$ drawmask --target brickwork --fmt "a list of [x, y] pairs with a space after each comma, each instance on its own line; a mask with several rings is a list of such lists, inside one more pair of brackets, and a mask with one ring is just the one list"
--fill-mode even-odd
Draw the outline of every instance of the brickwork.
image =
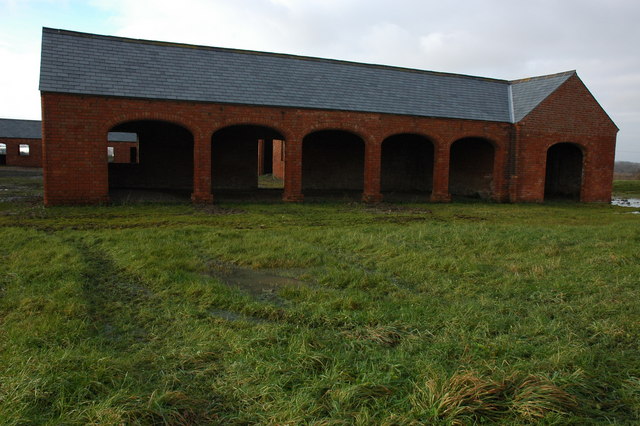
[[[6, 144], [6, 152], [4, 160], [4, 165], [22, 167], [42, 167], [42, 143], [41, 139], [6, 138], [0, 138], [0, 144]], [[29, 149], [29, 155], [20, 155], [20, 145], [28, 145]]]
[[[108, 145], [109, 147], [113, 147], [114, 157], [111, 163], [137, 163], [138, 153], [138, 143], [134, 142], [111, 142]], [[132, 149], [134, 150], [133, 159], [132, 158]]]
[[[303, 187], [318, 187], [320, 179], [328, 179], [327, 189], [345, 188], [361, 190], [364, 201], [382, 201], [382, 174], [387, 172], [391, 160], [385, 155], [396, 155], [406, 160], [420, 149], [410, 147], [405, 154], [390, 154], [382, 142], [395, 135], [408, 134], [430, 141], [432, 154], [425, 157], [424, 167], [432, 173], [423, 186], [431, 191], [431, 201], [450, 201], [450, 163], [461, 155], [450, 147], [457, 141], [468, 138], [485, 141], [491, 146], [492, 157], [476, 164], [469, 160], [466, 167], [482, 166], [481, 179], [490, 184], [483, 186], [486, 196], [498, 201], [543, 201], [547, 149], [556, 143], [570, 142], [580, 146], [584, 153], [583, 172], [580, 200], [595, 202], [608, 202], [611, 194], [616, 128], [579, 79], [574, 75], [519, 123], [407, 116], [390, 114], [206, 103], [200, 102], [150, 100], [48, 93], [42, 93], [44, 156], [45, 201], [46, 205], [108, 202], [109, 170], [106, 159], [108, 131], [136, 131], [126, 124], [152, 120], [172, 124], [188, 133], [192, 142], [174, 146], [159, 147], [153, 175], [146, 178], [163, 179], [159, 170], [175, 168], [169, 159], [181, 162], [180, 185], [191, 191], [194, 202], [210, 202], [214, 199], [218, 178], [243, 176], [241, 172], [230, 165], [222, 177], [219, 159], [230, 155], [232, 147], [219, 150], [214, 133], [233, 127], [270, 129], [271, 135], [253, 134], [252, 154], [246, 153], [246, 162], [251, 156], [253, 175], [257, 174], [257, 139], [267, 137], [286, 141], [283, 200], [288, 201], [303, 201]], [[313, 133], [332, 130], [333, 138], [315, 143]], [[140, 163], [144, 161], [145, 148], [141, 139]], [[346, 136], [359, 142], [334, 142]], [[167, 148], [171, 153], [160, 154], [159, 150]], [[471, 179], [469, 184], [479, 184], [478, 180]]]
[[279, 179], [284, 179], [284, 145], [284, 141], [275, 139], [277, 140], [273, 140], [272, 166], [273, 170], [273, 176]]
[[617, 128], [577, 76], [573, 76], [520, 122], [515, 125], [517, 136], [515, 182], [514, 201], [544, 202], [545, 177], [547, 150], [553, 145], [564, 142], [573, 143], [581, 148], [584, 156], [580, 200], [584, 202], [609, 202], [611, 198], [616, 135]]

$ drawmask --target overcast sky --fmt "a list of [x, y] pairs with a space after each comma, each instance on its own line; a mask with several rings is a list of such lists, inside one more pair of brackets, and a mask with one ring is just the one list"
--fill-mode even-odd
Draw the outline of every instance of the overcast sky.
[[474, 75], [510, 80], [565, 71], [574, 69], [620, 129], [616, 159], [640, 162], [640, 1], [634, 0], [240, 0], [0, 0], [0, 118], [41, 119], [38, 85], [41, 29], [47, 27], [128, 37], [305, 55]]

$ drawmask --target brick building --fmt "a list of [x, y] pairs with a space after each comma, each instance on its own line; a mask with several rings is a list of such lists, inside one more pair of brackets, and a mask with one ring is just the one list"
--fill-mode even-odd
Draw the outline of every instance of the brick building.
[[40, 121], [30, 120], [4, 119], [0, 119], [0, 166], [42, 167], [42, 152], [41, 133], [42, 127]]
[[[501, 80], [315, 58], [120, 38], [44, 28], [40, 82], [43, 112], [45, 204], [106, 203], [113, 188], [182, 190], [196, 202], [209, 202], [226, 191], [246, 191], [258, 189], [258, 176], [265, 168], [278, 169], [284, 180], [282, 198], [287, 201], [302, 201], [305, 195], [341, 192], [359, 193], [364, 201], [378, 201], [396, 194], [411, 193], [432, 201], [447, 201], [456, 196], [473, 196], [504, 202], [539, 202], [560, 196], [590, 202], [610, 202], [617, 128], [574, 71], [514, 81]], [[120, 167], [109, 163], [105, 154], [109, 132], [136, 133], [140, 161]]]

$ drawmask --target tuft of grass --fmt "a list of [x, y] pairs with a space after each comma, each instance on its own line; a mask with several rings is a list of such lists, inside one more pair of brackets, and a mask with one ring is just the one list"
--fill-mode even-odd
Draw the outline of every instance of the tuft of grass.
[[418, 385], [412, 401], [415, 408], [431, 419], [444, 420], [453, 424], [462, 424], [484, 420], [496, 421], [507, 418], [514, 419], [523, 422], [534, 422], [555, 415], [567, 415], [577, 410], [577, 399], [547, 378], [540, 375], [527, 375], [513, 374], [501, 380], [496, 380], [484, 377], [473, 371], [460, 371], [449, 377], [430, 378], [422, 385]]

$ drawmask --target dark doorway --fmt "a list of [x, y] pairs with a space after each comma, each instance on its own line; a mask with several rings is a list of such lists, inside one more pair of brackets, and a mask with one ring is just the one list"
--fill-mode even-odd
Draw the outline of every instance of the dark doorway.
[[333, 130], [326, 130], [312, 133], [303, 138], [302, 157], [302, 184], [304, 195], [359, 196], [363, 192], [364, 179], [364, 141], [359, 137], [349, 132]]
[[581, 191], [582, 182], [583, 154], [581, 149], [577, 145], [570, 143], [559, 143], [550, 147], [547, 152], [545, 182], [545, 192], [544, 196], [545, 200], [552, 199], [562, 199], [579, 200]]
[[434, 154], [433, 144], [425, 137], [413, 134], [398, 134], [385, 139], [382, 144], [381, 157], [381, 190], [387, 200], [396, 196], [402, 197], [413, 194], [424, 195], [430, 194], [432, 190]]
[[449, 187], [449, 191], [452, 196], [457, 196], [486, 199], [490, 199], [493, 193], [493, 179], [495, 150], [492, 144], [487, 140], [480, 138], [465, 138], [457, 141], [452, 144], [450, 152]]
[[[138, 148], [132, 147], [129, 151], [130, 162], [114, 163], [109, 163], [109, 178], [110, 198], [117, 200], [123, 196], [127, 196], [136, 199], [140, 196], [144, 199], [147, 194], [149, 198], [168, 199], [188, 199], [193, 191], [193, 166], [194, 146], [193, 137], [189, 130], [181, 126], [167, 122], [151, 120], [126, 122], [112, 128], [110, 132], [117, 132], [136, 133], [138, 141]], [[165, 192], [166, 197], [158, 195]]]
[[134, 164], [138, 162], [138, 151], [136, 147], [130, 147], [129, 154], [129, 163], [130, 163]]
[[[283, 186], [283, 180], [273, 175], [274, 163], [274, 141], [281, 143], [284, 138], [279, 132], [266, 126], [246, 125], [237, 125], [224, 128], [214, 133], [212, 137], [211, 163], [212, 171], [212, 187], [217, 196], [237, 198], [246, 198], [262, 197], [273, 195], [277, 200], [281, 194]], [[261, 195], [257, 193], [257, 189], [265, 189]]]

